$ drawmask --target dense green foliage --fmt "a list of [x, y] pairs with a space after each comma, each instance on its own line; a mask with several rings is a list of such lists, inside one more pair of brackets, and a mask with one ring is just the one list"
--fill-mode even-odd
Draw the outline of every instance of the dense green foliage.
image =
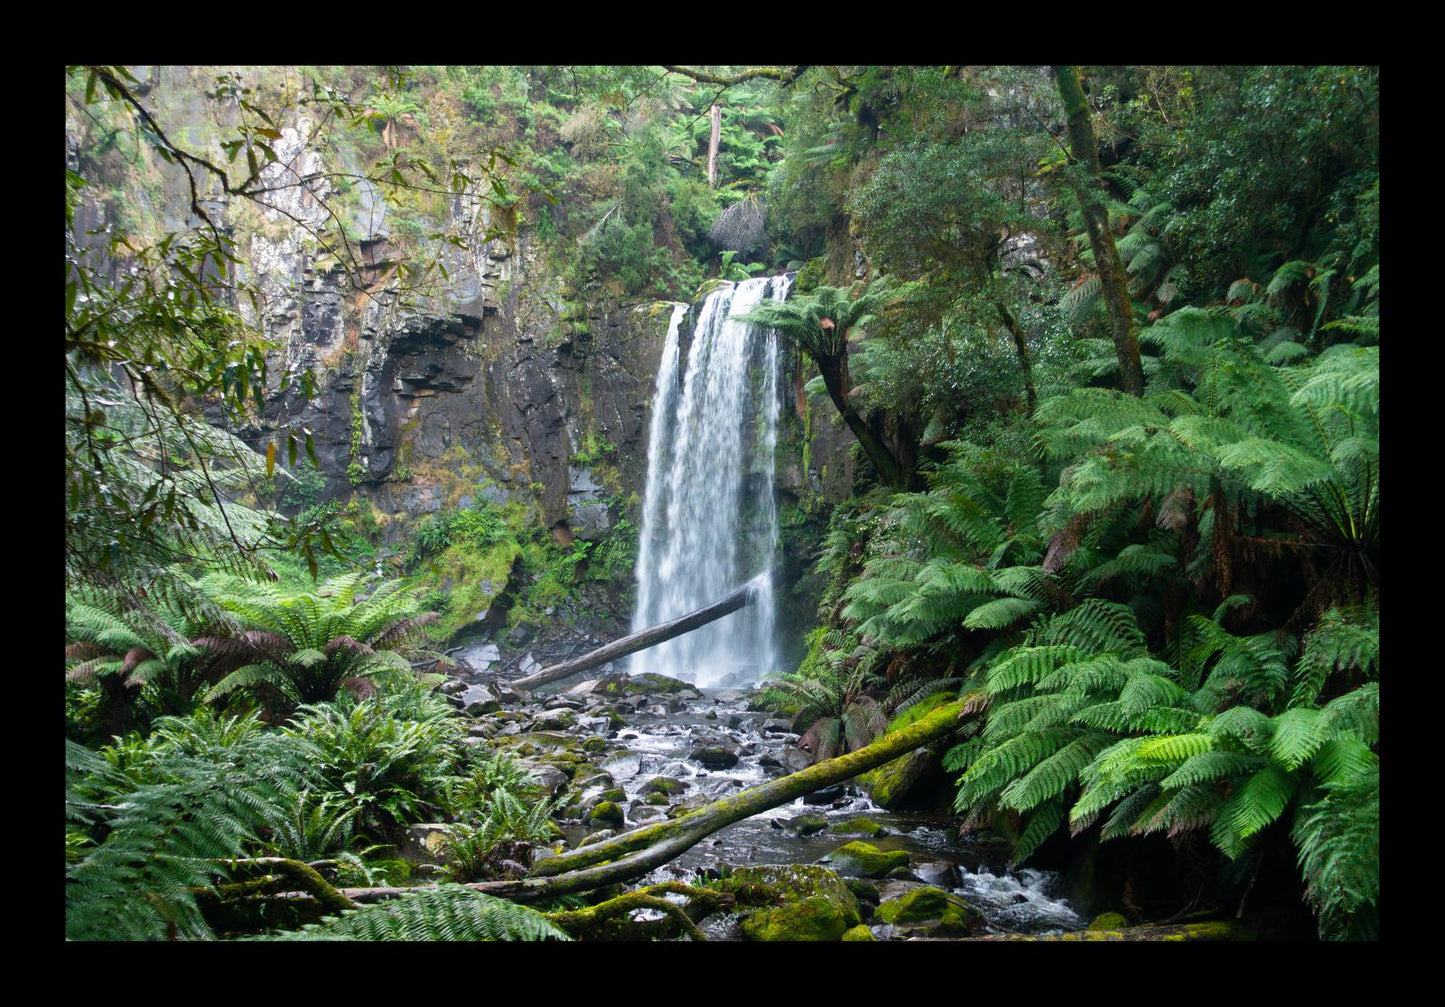
[[[692, 299], [702, 281], [796, 268], [793, 298], [755, 312], [801, 353], [800, 392], [825, 393], [861, 448], [855, 486], [808, 557], [822, 601], [805, 660], [768, 690], [818, 759], [857, 748], [948, 695], [966, 696], [969, 714], [941, 754], [962, 829], [997, 829], [1020, 861], [1059, 863], [1093, 839], [1204, 856], [1208, 881], [1171, 904], [1241, 912], [1264, 862], [1293, 862], [1293, 891], [1327, 939], [1376, 939], [1379, 933], [1379, 93], [1376, 67], [1035, 67], [811, 66], [791, 68], [538, 67], [276, 68], [194, 73], [194, 103], [114, 67], [73, 68], [67, 78], [66, 494], [67, 936], [74, 938], [213, 938], [224, 891], [282, 890], [310, 862], [322, 883], [394, 881], [396, 849], [410, 823], [444, 821], [451, 880], [525, 877], [555, 809], [507, 758], [472, 744], [421, 666], [420, 630], [446, 637], [496, 607], [511, 628], [565, 618], [597, 583], [631, 582], [638, 530], [624, 520], [600, 543], [551, 536], [522, 504], [487, 504], [474, 466], [445, 459], [460, 490], [426, 518], [393, 523], [358, 496], [362, 415], [353, 395], [351, 469], [328, 490], [305, 430], [276, 428], [258, 453], [225, 431], [254, 425], [270, 395], [316, 385], [256, 331], [255, 287], [234, 235], [283, 227], [279, 178], [300, 122], [328, 168], [302, 186], [327, 211], [302, 242], [317, 269], [373, 284], [359, 253], [383, 207], [399, 304], [445, 297], [448, 255], [499, 240], [547, 275], [560, 331], [584, 337], [588, 312], [652, 297]], [[328, 920], [303, 930], [280, 919], [240, 929], [308, 939], [561, 938], [543, 915], [452, 886], [342, 913], [321, 893]], [[1085, 173], [1055, 82], [1079, 78], [1099, 168]], [[568, 462], [606, 469], [617, 449], [590, 431]], [[1119, 325], [1138, 335], [1144, 387], [1120, 370]], [[708, 150], [712, 105], [722, 122], [717, 151]], [[381, 581], [383, 543], [392, 549], [394, 581]], [[1095, 262], [1102, 227], [1118, 251]]]

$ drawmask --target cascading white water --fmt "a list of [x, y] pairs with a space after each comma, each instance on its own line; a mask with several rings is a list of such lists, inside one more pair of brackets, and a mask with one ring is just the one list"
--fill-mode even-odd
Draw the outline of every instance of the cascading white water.
[[[675, 307], [659, 369], [652, 408], [634, 631], [672, 619], [710, 603], [773, 566], [778, 539], [773, 483], [778, 404], [777, 387], [778, 349], [775, 333], [736, 321], [768, 296], [777, 302], [786, 298], [791, 279], [781, 276], [725, 285], [707, 296], [697, 316], [681, 382], [680, 323], [688, 307]], [[632, 657], [631, 672], [654, 671], [701, 685], [747, 684], [772, 669], [774, 607], [771, 583], [762, 580], [753, 605]]]

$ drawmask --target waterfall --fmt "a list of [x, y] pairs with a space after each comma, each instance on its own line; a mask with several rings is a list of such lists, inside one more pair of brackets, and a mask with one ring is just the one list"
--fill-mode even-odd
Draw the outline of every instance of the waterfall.
[[[711, 602], [773, 566], [779, 539], [773, 485], [778, 404], [778, 350], [776, 334], [736, 321], [768, 296], [777, 302], [786, 298], [791, 279], [780, 276], [725, 285], [709, 295], [699, 310], [684, 365], [679, 329], [688, 306], [674, 308], [653, 397], [642, 530], [637, 568], [638, 586], [633, 631], [675, 618]], [[771, 583], [762, 582], [754, 604], [715, 622], [632, 656], [631, 672], [654, 671], [705, 686], [754, 682], [774, 664], [774, 603]]]

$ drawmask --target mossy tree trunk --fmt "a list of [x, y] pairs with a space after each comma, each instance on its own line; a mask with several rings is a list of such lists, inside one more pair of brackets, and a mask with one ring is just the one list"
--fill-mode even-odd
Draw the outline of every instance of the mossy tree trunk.
[[1104, 300], [1110, 320], [1111, 333], [1119, 363], [1121, 388], [1128, 394], [1142, 397], [1144, 384], [1136, 327], [1133, 318], [1126, 273], [1110, 228], [1096, 141], [1088, 107], [1074, 66], [1054, 66], [1054, 73], [1067, 116], [1072, 161], [1084, 168], [1088, 178], [1073, 179], [1086, 225]]

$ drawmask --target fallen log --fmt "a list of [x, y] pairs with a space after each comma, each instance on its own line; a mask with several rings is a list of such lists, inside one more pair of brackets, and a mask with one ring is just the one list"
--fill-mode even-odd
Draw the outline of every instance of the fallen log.
[[539, 685], [565, 678], [595, 666], [656, 645], [712, 622], [752, 603], [771, 572], [758, 576], [716, 602], [675, 619], [626, 636], [581, 655], [543, 669], [529, 676], [514, 680], [509, 684], [524, 689], [532, 689]]
[[951, 938], [955, 941], [1028, 941], [1103, 942], [1124, 941], [1155, 942], [1199, 941], [1257, 941], [1260, 935], [1251, 927], [1231, 920], [1211, 920], [1201, 922], [1174, 924], [1151, 924], [1115, 929], [1089, 929], [1058, 934], [1037, 935], [1003, 934], [964, 938]]
[[[715, 832], [731, 824], [882, 765], [951, 733], [960, 718], [970, 713], [969, 702], [976, 697], [971, 694], [932, 711], [913, 724], [846, 755], [824, 761], [793, 774], [729, 796], [673, 820], [655, 824], [536, 863], [531, 879], [516, 881], [475, 882], [466, 886], [490, 895], [523, 902], [579, 892], [634, 879], [671, 860]], [[351, 888], [339, 890], [339, 895], [359, 903], [399, 896], [417, 888]]]

